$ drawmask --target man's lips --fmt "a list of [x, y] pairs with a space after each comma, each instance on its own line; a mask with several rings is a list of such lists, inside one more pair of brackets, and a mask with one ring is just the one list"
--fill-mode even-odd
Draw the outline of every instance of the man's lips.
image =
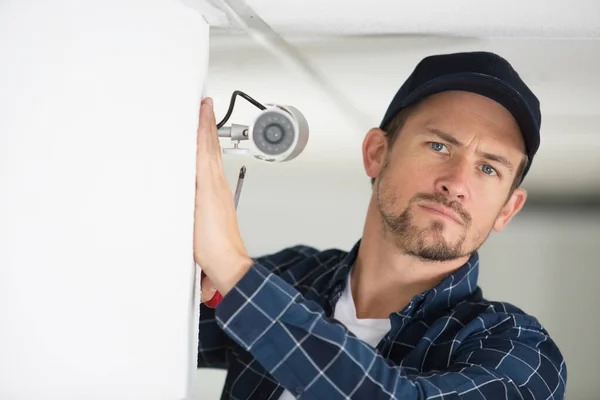
[[461, 217], [457, 215], [454, 211], [444, 206], [435, 204], [420, 204], [419, 206], [429, 211], [443, 216], [454, 221], [455, 222], [461, 225], [463, 224]]

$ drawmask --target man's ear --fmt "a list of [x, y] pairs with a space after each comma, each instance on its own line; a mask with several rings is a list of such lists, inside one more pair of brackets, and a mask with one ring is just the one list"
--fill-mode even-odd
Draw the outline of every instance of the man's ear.
[[521, 188], [516, 188], [506, 203], [501, 210], [493, 225], [493, 229], [498, 232], [502, 231], [514, 216], [521, 210], [525, 203], [527, 196], [526, 190]]
[[372, 128], [365, 136], [362, 147], [363, 158], [363, 162], [366, 173], [370, 178], [377, 178], [380, 174], [385, 161], [385, 159], [388, 147], [388, 141], [384, 131], [378, 128]]

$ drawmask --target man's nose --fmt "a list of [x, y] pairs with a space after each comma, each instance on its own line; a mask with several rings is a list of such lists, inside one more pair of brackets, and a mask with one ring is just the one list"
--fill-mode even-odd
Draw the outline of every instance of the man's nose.
[[467, 160], [457, 160], [447, 165], [443, 175], [436, 183], [436, 191], [442, 194], [451, 201], [455, 201], [464, 202], [468, 197], [468, 185], [470, 169], [466, 161]]

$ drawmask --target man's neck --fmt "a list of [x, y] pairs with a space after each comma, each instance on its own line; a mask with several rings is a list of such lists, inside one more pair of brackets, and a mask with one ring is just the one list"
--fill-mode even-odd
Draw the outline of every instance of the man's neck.
[[370, 210], [371, 215], [367, 218], [355, 265], [352, 271], [352, 292], [358, 318], [388, 318], [391, 313], [400, 311], [406, 307], [415, 296], [436, 286], [446, 277], [466, 263], [469, 257], [449, 262], [427, 262], [401, 252], [396, 246], [391, 237], [385, 237], [381, 228], [381, 223], [374, 211]]

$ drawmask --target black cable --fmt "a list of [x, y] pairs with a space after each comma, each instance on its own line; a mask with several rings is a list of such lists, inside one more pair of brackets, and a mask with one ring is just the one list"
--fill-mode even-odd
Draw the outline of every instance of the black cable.
[[267, 109], [266, 107], [248, 95], [236, 89], [232, 94], [229, 107], [225, 116], [222, 121], [217, 124], [217, 128], [220, 129], [228, 120], [231, 116], [234, 107], [235, 101], [235, 97], [239, 95], [261, 110]]

